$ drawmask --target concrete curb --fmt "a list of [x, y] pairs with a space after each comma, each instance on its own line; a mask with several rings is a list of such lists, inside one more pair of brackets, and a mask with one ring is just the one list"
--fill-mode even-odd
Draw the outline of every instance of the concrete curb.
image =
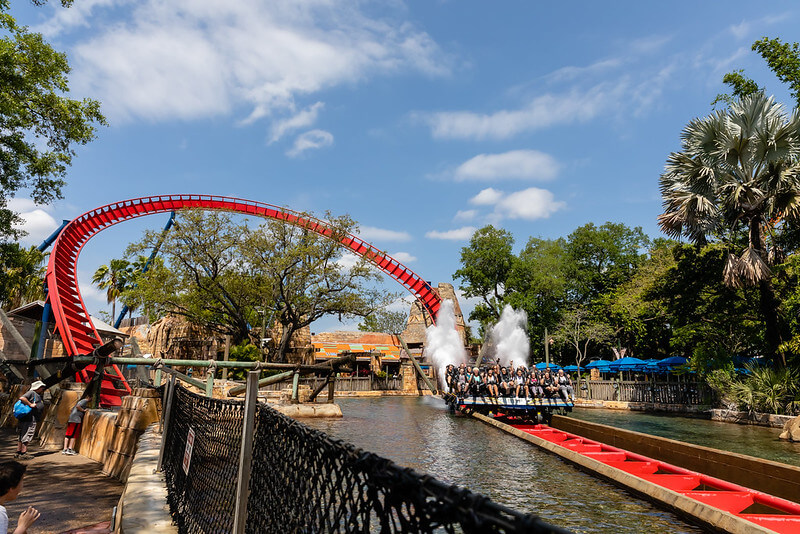
[[156, 473], [161, 439], [161, 435], [156, 431], [157, 423], [148, 427], [139, 440], [138, 450], [132, 463], [125, 488], [117, 509], [117, 528], [115, 532], [122, 534], [171, 534], [179, 532], [174, 524], [167, 503], [167, 491], [163, 473]]
[[614, 483], [667, 509], [713, 530], [734, 534], [769, 533], [775, 532], [722, 510], [713, 507], [652, 483], [588, 457], [522, 431], [483, 415], [473, 412], [472, 417], [531, 443], [560, 457], [578, 466], [584, 470]]

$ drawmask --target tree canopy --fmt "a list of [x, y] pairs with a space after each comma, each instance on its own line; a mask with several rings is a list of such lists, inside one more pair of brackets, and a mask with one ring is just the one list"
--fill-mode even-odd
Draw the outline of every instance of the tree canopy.
[[[365, 317], [397, 298], [395, 294], [376, 289], [373, 285], [381, 276], [363, 259], [354, 262], [344, 261], [342, 248], [337, 241], [323, 237], [309, 230], [272, 220], [253, 229], [246, 223], [234, 221], [231, 215], [223, 212], [187, 211], [180, 214], [177, 223], [164, 239], [161, 249], [162, 264], [157, 264], [137, 279], [138, 285], [124, 295], [125, 301], [144, 306], [156, 315], [173, 313], [219, 333], [231, 335], [235, 345], [256, 337], [267, 337], [262, 331], [255, 335], [253, 326], [267, 321], [275, 341], [270, 356], [277, 361], [284, 361], [291, 337], [297, 331], [326, 315], [335, 315], [341, 318]], [[353, 231], [355, 224], [348, 216], [327, 217], [335, 235]], [[162, 238], [161, 233], [148, 232], [142, 240], [129, 248], [130, 255], [149, 249]]]
[[0, 240], [17, 239], [22, 234], [12, 226], [20, 222], [18, 215], [8, 209], [8, 201], [18, 193], [23, 191], [38, 203], [49, 203], [60, 198], [68, 168], [75, 154], [75, 146], [85, 144], [94, 139], [97, 125], [106, 124], [99, 102], [86, 98], [79, 100], [68, 98], [69, 87], [67, 75], [70, 71], [66, 55], [53, 49], [42, 36], [18, 25], [9, 12], [9, 0], [0, 0]]

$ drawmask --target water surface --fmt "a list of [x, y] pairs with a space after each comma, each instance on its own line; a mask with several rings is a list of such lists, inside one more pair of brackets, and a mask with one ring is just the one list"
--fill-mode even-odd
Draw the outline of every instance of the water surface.
[[607, 533], [680, 533], [703, 532], [700, 528], [686, 523], [679, 518], [631, 495], [619, 488], [582, 472], [552, 454], [547, 453], [524, 441], [470, 418], [450, 415], [441, 399], [429, 397], [386, 397], [363, 399], [339, 399], [345, 417], [337, 420], [303, 420], [306, 424], [367, 450], [389, 458], [400, 464], [434, 476], [442, 481], [457, 484], [488, 496], [497, 502], [520, 511], [538, 514], [550, 523], [578, 532]]

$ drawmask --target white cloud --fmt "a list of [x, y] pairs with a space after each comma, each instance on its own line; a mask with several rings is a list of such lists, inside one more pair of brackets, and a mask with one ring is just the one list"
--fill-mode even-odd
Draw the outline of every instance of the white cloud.
[[417, 260], [417, 257], [414, 256], [407, 252], [396, 252], [389, 255], [400, 262], [404, 264], [408, 264], [413, 262]]
[[536, 188], [529, 188], [524, 190], [509, 194], [498, 201], [495, 207], [495, 213], [504, 217], [514, 219], [537, 220], [535, 219], [547, 218], [552, 214], [565, 206], [564, 202], [555, 201], [553, 193], [547, 190]]
[[324, 106], [323, 102], [318, 102], [313, 105], [289, 118], [273, 123], [270, 133], [269, 142], [270, 144], [275, 142], [282, 138], [287, 133], [303, 128], [311, 126], [316, 122], [319, 112]]
[[548, 154], [533, 150], [515, 150], [498, 154], [481, 154], [474, 157], [461, 164], [455, 172], [456, 181], [478, 180], [519, 179], [549, 180], [555, 178], [559, 170], [559, 166], [556, 160]]
[[357, 265], [362, 259], [361, 257], [355, 254], [349, 252], [345, 252], [335, 263], [344, 269], [349, 269]]
[[449, 72], [448, 60], [429, 35], [404, 19], [408, 14], [401, 8], [391, 9], [380, 19], [357, 3], [340, 0], [239, 0], [230, 3], [213, 0], [146, 0], [138, 3], [125, 0], [85, 0], [66, 10], [61, 9], [40, 28], [55, 36], [77, 26], [90, 28], [76, 35], [79, 40], [71, 51], [73, 92], [92, 95], [103, 103], [105, 113], [114, 121], [145, 119], [153, 122], [211, 117], [241, 110], [252, 120], [275, 115], [296, 113], [296, 100], [326, 89], [358, 82], [370, 76], [410, 72], [439, 75]]
[[474, 219], [478, 214], [478, 210], [459, 210], [454, 217], [454, 220], [459, 221], [459, 220], [464, 221], [469, 221]]
[[286, 152], [287, 156], [292, 157], [296, 157], [310, 149], [317, 149], [332, 145], [334, 140], [333, 135], [329, 132], [322, 130], [312, 130], [302, 134], [296, 138], [292, 148]]
[[403, 242], [410, 241], [412, 238], [408, 232], [391, 230], [368, 226], [361, 226], [358, 231], [359, 236], [366, 240]]
[[476, 228], [471, 226], [466, 226], [461, 228], [447, 231], [430, 231], [425, 234], [427, 238], [443, 240], [464, 240], [469, 239], [476, 230]]
[[475, 140], [496, 139], [506, 139], [524, 132], [538, 130], [557, 125], [569, 124], [591, 120], [604, 111], [617, 105], [627, 86], [626, 80], [620, 80], [614, 84], [602, 83], [583, 91], [575, 89], [563, 94], [547, 94], [533, 98], [521, 109], [502, 110], [487, 115], [470, 111], [436, 112], [425, 118], [429, 125], [434, 138], [443, 139], [471, 139]]
[[468, 202], [474, 205], [493, 205], [497, 203], [503, 196], [503, 192], [497, 190], [493, 188], [486, 188], [481, 191]]
[[15, 229], [24, 231], [29, 234], [20, 239], [20, 243], [26, 245], [38, 245], [58, 228], [59, 224], [48, 212], [49, 207], [45, 206], [37, 206], [32, 200], [25, 198], [13, 198], [8, 201], [7, 205], [8, 209], [18, 213], [23, 222], [14, 226]]

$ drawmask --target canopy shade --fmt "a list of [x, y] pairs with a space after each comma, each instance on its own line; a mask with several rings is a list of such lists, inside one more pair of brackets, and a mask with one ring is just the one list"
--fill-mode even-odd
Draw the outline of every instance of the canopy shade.
[[601, 360], [595, 360], [586, 365], [584, 369], [593, 369], [597, 368], [601, 371], [606, 371], [611, 363], [612, 362], [600, 359]]
[[[538, 362], [540, 363], [535, 364], [535, 368], [539, 370], [543, 370], [547, 368], [548, 368], [548, 363], [543, 362]], [[549, 363], [549, 367], [551, 369], [557, 370], [562, 368], [561, 367], [553, 363]]]
[[563, 367], [563, 370], [567, 372], [577, 372], [578, 370], [578, 366], [576, 365], [569, 365]]
[[661, 360], [657, 363], [659, 367], [664, 368], [672, 368], [687, 364], [688, 358], [677, 356], [666, 358]]
[[646, 365], [646, 362], [640, 359], [633, 357], [626, 357], [609, 363], [609, 369], [614, 372], [619, 371], [635, 371], [643, 369]]

